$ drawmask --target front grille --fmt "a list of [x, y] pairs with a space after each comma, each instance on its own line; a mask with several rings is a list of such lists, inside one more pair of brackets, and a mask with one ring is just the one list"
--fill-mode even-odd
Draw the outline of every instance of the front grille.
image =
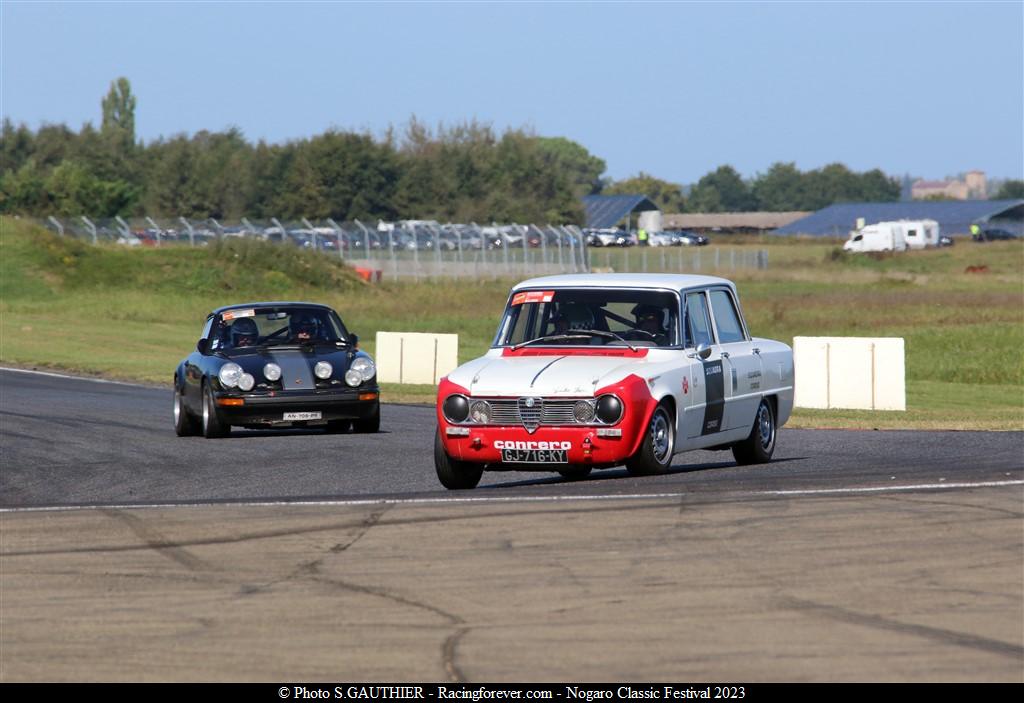
[[490, 425], [522, 425], [530, 430], [531, 424], [534, 429], [539, 425], [568, 425], [579, 424], [574, 417], [573, 408], [578, 399], [559, 400], [535, 398], [535, 405], [532, 409], [525, 407], [525, 398], [518, 399], [488, 399], [492, 409]]

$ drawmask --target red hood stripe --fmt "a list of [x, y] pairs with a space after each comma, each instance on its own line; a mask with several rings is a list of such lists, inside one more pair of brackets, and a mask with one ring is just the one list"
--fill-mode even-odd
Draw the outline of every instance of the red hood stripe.
[[502, 357], [556, 356], [585, 356], [639, 358], [646, 357], [648, 353], [648, 348], [640, 347], [633, 351], [625, 347], [618, 348], [596, 347], [560, 347], [554, 348], [550, 347], [544, 348], [539, 347], [523, 348], [513, 351], [509, 346], [502, 350]]

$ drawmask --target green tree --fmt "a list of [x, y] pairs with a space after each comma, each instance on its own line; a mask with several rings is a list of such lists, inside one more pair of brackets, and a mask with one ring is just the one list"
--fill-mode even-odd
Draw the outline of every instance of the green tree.
[[1009, 199], [1024, 199], [1024, 180], [1015, 180], [1011, 179], [1003, 182], [998, 191], [994, 194], [994, 199], [1000, 200]]
[[601, 192], [603, 184], [600, 178], [607, 168], [604, 160], [590, 154], [585, 147], [564, 137], [537, 137], [537, 144], [546, 167], [563, 174], [571, 184], [575, 195], [580, 197]]
[[689, 212], [739, 212], [755, 210], [757, 206], [756, 201], [748, 185], [734, 168], [724, 164], [714, 171], [702, 177], [691, 191], [688, 206]]
[[120, 145], [124, 150], [129, 150], [135, 145], [135, 120], [134, 113], [136, 105], [136, 97], [132, 95], [130, 83], [127, 78], [121, 77], [111, 83], [110, 90], [101, 102], [102, 114], [101, 133]]
[[662, 212], [669, 213], [680, 213], [684, 211], [685, 201], [681, 185], [663, 180], [641, 171], [638, 175], [621, 181], [613, 182], [606, 186], [602, 192], [609, 195], [620, 194], [632, 194], [645, 195], [657, 205]]
[[757, 176], [752, 185], [752, 194], [760, 210], [779, 212], [800, 210], [804, 208], [806, 202], [805, 185], [802, 173], [798, 170], [793, 162], [786, 163], [778, 162], [770, 167], [767, 173]]

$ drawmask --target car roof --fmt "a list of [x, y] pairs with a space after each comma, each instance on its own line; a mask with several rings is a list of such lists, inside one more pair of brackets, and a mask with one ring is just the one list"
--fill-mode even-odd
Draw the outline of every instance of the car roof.
[[567, 287], [620, 288], [681, 289], [717, 285], [726, 285], [732, 288], [736, 286], [730, 281], [720, 277], [686, 274], [644, 273], [589, 273], [585, 274], [571, 274], [547, 276], [530, 279], [522, 282], [513, 287], [513, 291], [528, 288], [558, 288]]
[[277, 307], [307, 307], [324, 309], [329, 310], [334, 310], [326, 305], [318, 303], [291, 301], [269, 301], [267, 302], [255, 302], [235, 304], [221, 307], [213, 310], [211, 314], [216, 315], [229, 310], [252, 308]]

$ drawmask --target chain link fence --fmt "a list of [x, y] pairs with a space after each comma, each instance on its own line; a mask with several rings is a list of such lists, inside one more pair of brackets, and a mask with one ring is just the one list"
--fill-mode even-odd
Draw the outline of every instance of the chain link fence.
[[132, 247], [205, 246], [213, 241], [236, 237], [257, 239], [310, 250], [336, 258], [359, 269], [369, 279], [415, 279], [445, 277], [489, 278], [597, 271], [644, 272], [713, 272], [768, 267], [768, 250], [749, 251], [723, 250], [716, 247], [616, 247], [590, 248], [587, 233], [574, 225], [466, 224], [441, 224], [431, 221], [406, 221], [371, 225], [356, 220], [339, 222], [329, 219], [315, 223], [307, 219], [293, 220], [242, 218], [236, 222], [221, 222], [215, 219], [161, 218], [154, 217], [98, 219], [86, 217], [58, 218], [52, 215], [42, 224], [61, 235], [74, 237], [97, 243], [112, 243]]

